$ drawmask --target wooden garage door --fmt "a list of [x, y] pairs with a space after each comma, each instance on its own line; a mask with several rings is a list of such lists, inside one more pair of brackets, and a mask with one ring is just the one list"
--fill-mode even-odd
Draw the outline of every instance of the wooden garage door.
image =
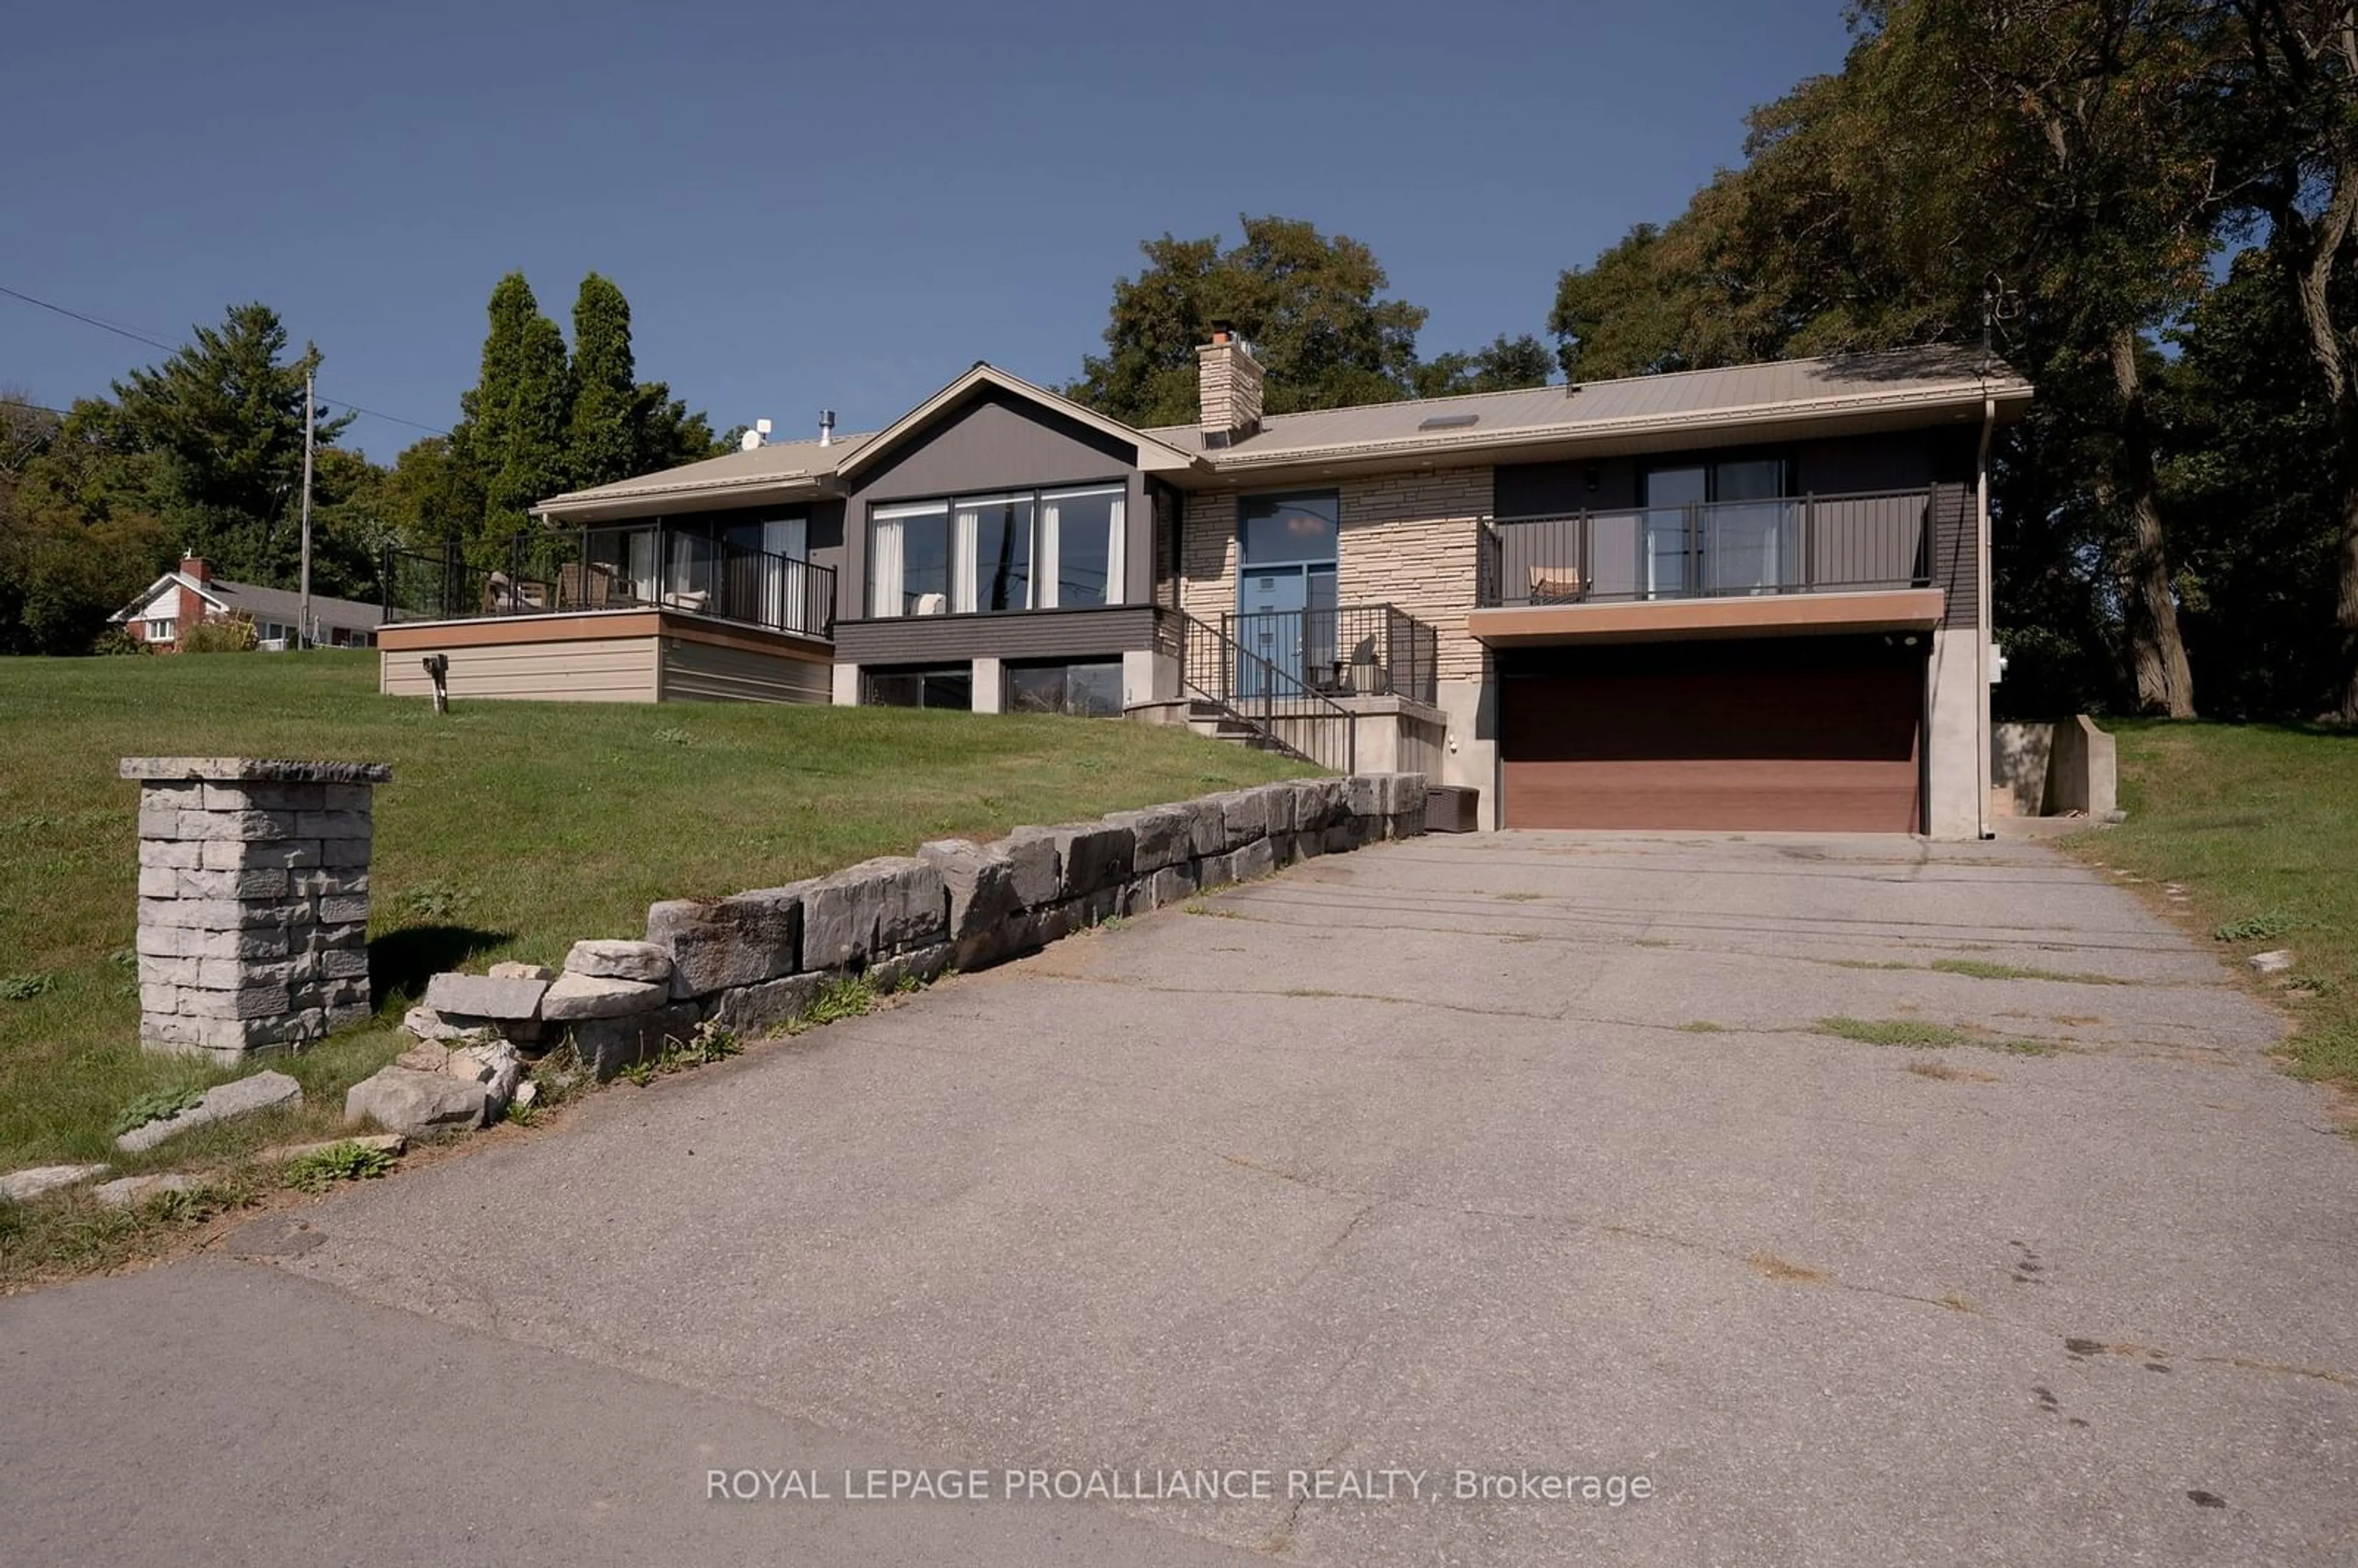
[[1509, 827], [1914, 832], [1920, 825], [1920, 726], [1924, 687], [1923, 642], [1879, 636], [1662, 643], [1507, 653], [1501, 657], [1500, 722], [1505, 822]]

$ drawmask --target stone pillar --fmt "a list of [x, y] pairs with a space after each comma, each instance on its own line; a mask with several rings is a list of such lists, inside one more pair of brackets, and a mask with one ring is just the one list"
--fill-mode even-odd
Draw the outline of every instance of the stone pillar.
[[300, 1047], [372, 1013], [366, 940], [373, 786], [391, 778], [387, 764], [214, 758], [127, 758], [120, 774], [140, 784], [137, 951], [141, 1001], [141, 1044], [151, 1050], [222, 1055]]

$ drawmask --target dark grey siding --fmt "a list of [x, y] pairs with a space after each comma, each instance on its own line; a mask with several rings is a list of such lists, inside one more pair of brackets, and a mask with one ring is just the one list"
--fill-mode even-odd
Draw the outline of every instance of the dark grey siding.
[[1154, 567], [1152, 514], [1134, 448], [1054, 411], [990, 389], [945, 414], [932, 427], [908, 438], [890, 459], [860, 475], [843, 509], [845, 568], [839, 583], [839, 614], [849, 617], [865, 614], [868, 511], [872, 504], [1022, 488], [1109, 482], [1127, 484], [1124, 600], [1143, 605], [1152, 597]]
[[838, 622], [834, 639], [837, 661], [869, 665], [964, 662], [972, 658], [1035, 659], [1101, 657], [1154, 646], [1156, 611], [1149, 604], [1013, 613], [882, 618]]
[[1970, 631], [1977, 623], [1979, 609], [1979, 575], [1976, 551], [1978, 518], [1972, 484], [1939, 483], [1932, 488], [1933, 582], [1945, 595], [1945, 624], [1949, 629]]

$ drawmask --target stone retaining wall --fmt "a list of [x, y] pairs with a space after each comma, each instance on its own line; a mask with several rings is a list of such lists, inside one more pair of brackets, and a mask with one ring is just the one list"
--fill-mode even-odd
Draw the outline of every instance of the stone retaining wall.
[[1021, 828], [990, 845], [953, 839], [925, 844], [914, 856], [876, 859], [820, 878], [709, 902], [664, 902], [650, 907], [645, 939], [673, 957], [669, 1000], [745, 1033], [773, 1028], [800, 1014], [832, 979], [864, 973], [881, 988], [998, 963], [1118, 915], [1137, 914], [1307, 859], [1424, 832], [1426, 785], [1422, 773], [1387, 773], [1287, 782], [1113, 815], [1094, 822]]
[[140, 783], [137, 945], [142, 1044], [149, 1049], [227, 1054], [306, 1044], [372, 1013], [366, 940], [373, 786], [392, 777], [384, 764], [290, 762], [230, 758], [129, 758], [121, 762], [121, 776]]
[[404, 1026], [427, 1045], [353, 1089], [347, 1111], [411, 1133], [494, 1118], [514, 1085], [500, 1050], [543, 1051], [568, 1041], [600, 1080], [692, 1037], [706, 1024], [749, 1035], [768, 1032], [808, 1012], [828, 985], [863, 976], [880, 989], [999, 963], [1119, 915], [1136, 914], [1311, 858], [1425, 831], [1427, 789], [1422, 773], [1379, 773], [1282, 783], [1060, 826], [1022, 827], [990, 845], [951, 839], [923, 844], [914, 856], [881, 858], [805, 881], [714, 900], [659, 902], [648, 910], [645, 940], [576, 942], [560, 972], [521, 964], [494, 965], [488, 975], [438, 974]]

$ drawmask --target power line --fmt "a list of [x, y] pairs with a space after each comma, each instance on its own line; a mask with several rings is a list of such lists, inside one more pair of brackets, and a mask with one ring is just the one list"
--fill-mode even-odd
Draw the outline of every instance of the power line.
[[0, 285], [0, 294], [115, 334], [170, 352], [178, 351], [176, 346], [131, 329], [70, 309]]
[[[0, 294], [172, 354], [179, 351], [179, 347], [137, 330], [63, 307], [2, 285]], [[350, 402], [320, 396], [319, 402], [356, 414], [440, 435], [449, 435], [448, 429], [391, 415]]]
[[62, 418], [68, 416], [70, 411], [12, 398], [0, 398], [0, 406], [17, 407], [49, 414]]

